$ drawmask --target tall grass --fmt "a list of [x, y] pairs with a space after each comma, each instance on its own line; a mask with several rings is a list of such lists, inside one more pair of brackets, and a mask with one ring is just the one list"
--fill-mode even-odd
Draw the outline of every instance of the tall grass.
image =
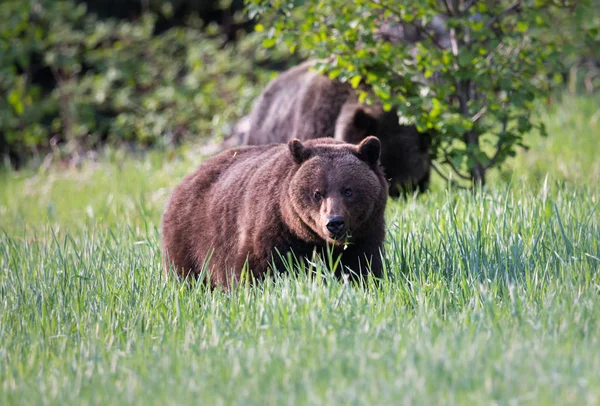
[[379, 285], [354, 286], [332, 278], [323, 270], [321, 276], [294, 273], [228, 292], [206, 290], [202, 284], [176, 282], [161, 273], [158, 224], [169, 190], [199, 161], [191, 150], [183, 159], [169, 160], [157, 153], [140, 160], [109, 157], [79, 170], [2, 174], [0, 178], [0, 404], [106, 404], [113, 403], [158, 404], [172, 403], [237, 404], [355, 403], [360, 404], [480, 404], [485, 403], [600, 404], [600, 223], [598, 186], [600, 149], [597, 142], [598, 99], [569, 99], [545, 117], [551, 134], [547, 140], [533, 140], [532, 151], [517, 156], [503, 171], [492, 174], [490, 187], [481, 192], [447, 192], [439, 179], [429, 195], [390, 204], [387, 214], [386, 279]]

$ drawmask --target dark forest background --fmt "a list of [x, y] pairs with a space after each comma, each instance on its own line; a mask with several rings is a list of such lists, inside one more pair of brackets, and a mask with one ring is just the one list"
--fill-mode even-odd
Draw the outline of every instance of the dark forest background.
[[[242, 0], [222, 1], [196, 0], [5, 0], [0, 5], [0, 151], [3, 165], [21, 166], [27, 163], [36, 165], [48, 160], [79, 160], [104, 145], [123, 146], [134, 150], [150, 147], [162, 148], [188, 141], [198, 141], [212, 137], [217, 140], [227, 136], [236, 122], [248, 112], [255, 97], [274, 74], [301, 61], [304, 57], [300, 43], [291, 54], [288, 48], [278, 43], [263, 48], [264, 33], [255, 32], [255, 21], [247, 16]], [[561, 79], [561, 88], [574, 93], [595, 91], [600, 85], [600, 49], [597, 42], [599, 21], [597, 2], [590, 2], [584, 12], [574, 13], [569, 26], [557, 28], [547, 35], [569, 35], [573, 44], [555, 76]], [[262, 20], [260, 28], [269, 30], [269, 21]]]

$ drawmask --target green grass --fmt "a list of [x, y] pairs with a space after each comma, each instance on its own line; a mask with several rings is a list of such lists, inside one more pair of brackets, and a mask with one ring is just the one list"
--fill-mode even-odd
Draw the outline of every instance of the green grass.
[[214, 404], [441, 404], [600, 404], [600, 194], [599, 99], [566, 99], [545, 116], [551, 136], [546, 140], [531, 139], [532, 149], [509, 162], [506, 168], [491, 175], [489, 187], [481, 193], [447, 192], [436, 179], [432, 192], [420, 198], [391, 204], [387, 213], [388, 235], [386, 250], [390, 277], [379, 286], [356, 287], [328, 278], [297, 274], [229, 292], [209, 292], [199, 284], [181, 285], [161, 274], [158, 223], [170, 189], [201, 160], [191, 149], [175, 160], [156, 153], [139, 160], [112, 153], [81, 169], [0, 174], [0, 404], [154, 404], [177, 403]]

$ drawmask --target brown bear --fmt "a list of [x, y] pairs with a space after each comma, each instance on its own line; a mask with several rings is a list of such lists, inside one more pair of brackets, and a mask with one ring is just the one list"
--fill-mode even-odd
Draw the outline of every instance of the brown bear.
[[292, 138], [306, 140], [318, 137], [331, 137], [342, 141], [356, 144], [370, 135], [380, 138], [382, 151], [381, 160], [386, 176], [390, 182], [389, 194], [395, 198], [402, 192], [426, 191], [429, 183], [431, 159], [429, 154], [430, 136], [418, 132], [415, 126], [400, 125], [397, 112], [393, 109], [387, 112], [379, 105], [368, 106], [359, 102], [357, 92], [350, 84], [331, 79], [310, 69], [319, 61], [308, 61], [281, 74], [268, 85], [257, 100], [249, 117], [250, 127], [244, 134], [243, 141], [244, 145], [257, 145], [275, 142], [286, 142]]
[[342, 268], [335, 270], [338, 276], [344, 273], [356, 276], [367, 276], [369, 267], [372, 275], [381, 276], [381, 253], [384, 236], [384, 213], [387, 197], [387, 183], [379, 163], [380, 143], [376, 137], [367, 137], [357, 146], [327, 138], [304, 141], [295, 139], [286, 144], [276, 144], [238, 148], [225, 151], [209, 159], [183, 180], [175, 189], [165, 210], [162, 221], [162, 246], [164, 262], [167, 270], [171, 267], [182, 277], [197, 275], [205, 268], [212, 286], [229, 286], [237, 281], [245, 264], [254, 278], [261, 279], [273, 263], [276, 271], [284, 271], [283, 258], [290, 252], [297, 258], [311, 256], [314, 252], [334, 254], [334, 260], [339, 258]]

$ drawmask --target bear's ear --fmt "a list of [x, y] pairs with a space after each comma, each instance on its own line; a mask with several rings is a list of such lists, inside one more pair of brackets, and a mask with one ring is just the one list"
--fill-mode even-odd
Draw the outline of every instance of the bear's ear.
[[288, 144], [291, 154], [293, 158], [296, 163], [301, 164], [307, 159], [309, 158], [310, 154], [310, 150], [303, 145], [299, 139], [293, 138], [295, 139], [290, 140]]
[[358, 157], [362, 160], [366, 162], [371, 166], [375, 166], [379, 159], [380, 155], [381, 145], [380, 141], [377, 137], [373, 136], [367, 136], [357, 147], [357, 151]]
[[368, 135], [375, 135], [377, 127], [377, 119], [370, 114], [361, 107], [360, 107], [355, 110], [353, 118], [353, 125], [357, 128], [362, 130]]

